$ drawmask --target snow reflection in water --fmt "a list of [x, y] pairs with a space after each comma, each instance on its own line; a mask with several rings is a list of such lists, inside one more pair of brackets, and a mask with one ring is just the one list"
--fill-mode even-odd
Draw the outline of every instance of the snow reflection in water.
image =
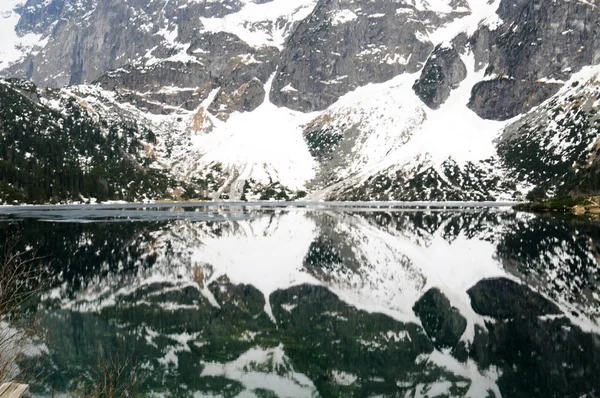
[[418, 210], [335, 208], [183, 207], [178, 209], [162, 206], [156, 209], [74, 208], [63, 210], [28, 209], [12, 216], [23, 220], [22, 243], [51, 256], [58, 281], [46, 294], [42, 310], [50, 352], [40, 360], [49, 376], [37, 391], [67, 390], [72, 382], [94, 366], [99, 354], [122, 347], [141, 364], [146, 374], [140, 390], [176, 396], [421, 396], [451, 395], [456, 396], [562, 396], [592, 394], [600, 388], [600, 381], [591, 376], [600, 372], [600, 310], [597, 254], [600, 229], [596, 224], [537, 217], [504, 209]]

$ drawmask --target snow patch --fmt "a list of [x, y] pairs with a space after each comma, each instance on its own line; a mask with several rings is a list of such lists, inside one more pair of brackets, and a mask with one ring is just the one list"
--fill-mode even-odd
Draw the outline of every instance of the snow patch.
[[351, 22], [359, 18], [354, 12], [349, 10], [345, 9], [343, 10], [336, 10], [329, 13], [330, 23], [331, 21], [332, 26], [336, 26]]
[[471, 13], [464, 17], [456, 19], [432, 32], [429, 32], [429, 37], [435, 46], [450, 38], [455, 38], [460, 32], [465, 32], [470, 36], [474, 33], [481, 24], [489, 26], [490, 30], [496, 29], [502, 22], [496, 12], [500, 4], [500, 0], [495, 0], [489, 3], [485, 1], [477, 0], [468, 0], [469, 6]]
[[285, 41], [293, 25], [307, 17], [316, 6], [317, 0], [275, 0], [262, 4], [258, 4], [248, 0], [244, 0], [245, 5], [240, 11], [221, 18], [199, 18], [205, 30], [211, 32], [227, 32], [237, 36], [248, 44], [255, 47], [272, 46], [282, 49]]
[[24, 0], [1, 0], [0, 5], [0, 71], [10, 66], [26, 57], [32, 50], [43, 47], [47, 44], [47, 40], [42, 40], [43, 35], [30, 33], [23, 35], [19, 35], [15, 30], [21, 16], [14, 10], [26, 4]]
[[[207, 166], [213, 163], [221, 163], [227, 168], [234, 170], [244, 179], [251, 178], [267, 185], [273, 182], [279, 182], [287, 188], [297, 190], [304, 189], [306, 182], [314, 177], [315, 163], [304, 140], [300, 126], [308, 121], [314, 115], [297, 112], [284, 108], [280, 108], [272, 104], [267, 96], [264, 103], [252, 112], [241, 113], [237, 112], [232, 114], [226, 124], [214, 118], [215, 127], [212, 133], [192, 137], [193, 149], [200, 154], [199, 164]], [[274, 78], [274, 74], [265, 86], [265, 91], [269, 94]]]

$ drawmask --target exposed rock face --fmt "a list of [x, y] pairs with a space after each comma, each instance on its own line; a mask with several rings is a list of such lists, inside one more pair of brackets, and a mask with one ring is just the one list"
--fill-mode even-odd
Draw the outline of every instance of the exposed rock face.
[[448, 348], [454, 348], [458, 343], [466, 328], [467, 323], [465, 319], [456, 308], [451, 306], [449, 301], [439, 289], [433, 288], [425, 293], [417, 302], [413, 308], [416, 315], [420, 317], [422, 323], [425, 330], [435, 346], [439, 349]]
[[201, 33], [184, 51], [183, 60], [175, 59], [159, 59], [140, 65], [136, 64], [104, 74], [97, 80], [103, 87], [110, 89], [121, 87], [143, 92], [159, 86], [167, 85], [181, 87], [201, 86], [208, 82], [213, 82], [217, 85], [228, 84], [233, 86], [241, 82], [247, 82], [255, 78], [265, 82], [268, 77], [275, 69], [274, 62], [278, 49], [267, 47], [256, 49], [250, 46], [236, 36], [229, 33], [222, 32], [214, 33]]
[[487, 72], [502, 76], [506, 76], [533, 81], [544, 78], [563, 80], [584, 66], [600, 63], [600, 11], [594, 2], [576, 2], [560, 1], [549, 3], [541, 0], [515, 1], [503, 0], [497, 12], [505, 27], [496, 33], [495, 48], [490, 55], [490, 65]]
[[263, 83], [259, 80], [255, 78], [244, 84], [232, 92], [229, 92], [225, 89], [221, 89], [216, 99], [211, 104], [209, 111], [221, 120], [226, 121], [232, 112], [248, 112], [255, 109], [264, 102], [266, 94]]
[[499, 319], [529, 317], [553, 314], [560, 314], [560, 310], [556, 305], [539, 294], [531, 290], [525, 286], [504, 278], [488, 279], [479, 282], [467, 291], [471, 299], [471, 304], [476, 313]]
[[540, 0], [522, 1], [502, 0], [497, 13], [502, 23], [498, 23], [491, 31], [489, 27], [482, 27], [470, 40], [480, 67], [487, 65], [486, 74], [498, 77], [490, 82], [484, 82], [473, 88], [473, 98], [469, 106], [479, 115], [485, 118], [497, 120], [504, 120], [527, 111], [555, 94], [559, 86], [552, 84], [542, 84], [556, 80], [565, 80], [584, 66], [600, 64], [600, 10], [595, 2], [577, 2], [561, 1], [549, 3]]
[[[112, 2], [101, 0], [88, 0], [75, 3], [68, 0], [41, 1], [31, 0], [20, 10], [20, 19], [16, 29], [20, 35], [36, 33], [44, 37], [40, 42], [41, 50], [33, 51], [2, 74], [29, 78], [43, 86], [60, 86], [97, 82], [107, 89], [117, 90], [135, 106], [156, 114], [169, 114], [179, 109], [196, 110], [213, 90], [220, 89], [220, 94], [212, 105], [221, 120], [226, 120], [232, 111], [252, 111], [265, 99], [264, 89], [257, 86], [258, 82], [265, 84], [276, 69], [280, 43], [295, 26], [296, 20], [293, 15], [283, 15], [288, 19], [257, 15], [251, 10], [243, 14], [257, 20], [244, 21], [234, 15], [254, 5], [272, 3], [274, 0], [229, 0], [205, 2], [185, 0]], [[312, 6], [310, 0], [299, 3], [293, 12], [304, 12]], [[259, 37], [263, 42], [251, 40], [244, 32]]]
[[203, 34], [190, 45], [186, 52], [187, 61], [169, 60], [142, 65], [132, 65], [109, 72], [100, 77], [97, 81], [104, 89], [126, 91], [139, 102], [159, 103], [164, 105], [160, 112], [168, 112], [175, 108], [194, 110], [209, 96], [212, 91], [218, 89], [219, 93], [211, 104], [211, 109], [221, 120], [226, 120], [232, 111], [252, 111], [265, 100], [264, 85], [275, 70], [278, 50], [271, 47], [263, 47], [259, 49], [250, 46], [232, 34], [219, 32]]
[[414, 73], [420, 69], [433, 47], [427, 36], [426, 16], [411, 6], [386, 1], [342, 0], [321, 0], [311, 15], [292, 34], [282, 55], [281, 65], [272, 90], [272, 100], [279, 105], [302, 111], [324, 110], [345, 93], [365, 84], [383, 82], [403, 72]]
[[56, 0], [49, 2], [41, 0], [28, 0], [23, 8], [22, 17], [16, 30], [23, 34], [34, 31], [48, 35], [51, 39], [40, 52], [32, 54], [23, 62], [13, 68], [12, 73], [21, 74], [45, 86], [61, 86], [93, 81], [107, 71], [144, 58], [146, 55], [164, 58], [182, 52], [177, 43], [189, 43], [198, 36], [202, 26], [197, 22], [200, 17], [220, 17], [239, 10], [243, 4], [238, 0], [225, 0], [217, 2], [190, 2], [186, 0], [173, 0], [165, 2], [148, 2], [144, 0], [132, 0], [125, 2], [90, 0], [74, 2], [66, 0]]
[[468, 105], [471, 109], [481, 117], [485, 119], [502, 120], [507, 120], [527, 111], [540, 104], [549, 97], [556, 93], [560, 88], [562, 84], [535, 82], [503, 78], [483, 81], [475, 85], [472, 90], [472, 95]]
[[450, 47], [443, 45], [438, 45], [428, 59], [421, 73], [420, 79], [416, 81], [413, 87], [414, 91], [425, 104], [433, 109], [438, 109], [446, 100], [450, 95], [450, 91], [466, 78], [467, 74], [466, 66], [460, 58], [458, 51], [454, 47]]

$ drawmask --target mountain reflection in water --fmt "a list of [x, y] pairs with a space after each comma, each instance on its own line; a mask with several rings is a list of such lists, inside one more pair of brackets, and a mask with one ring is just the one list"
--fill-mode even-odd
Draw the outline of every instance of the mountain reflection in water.
[[100, 356], [118, 351], [134, 359], [143, 371], [140, 394], [151, 396], [293, 397], [442, 396], [567, 397], [594, 396], [600, 389], [600, 300], [598, 255], [600, 226], [590, 222], [541, 217], [495, 208], [453, 210], [243, 207], [184, 207], [177, 209], [162, 206], [155, 209], [100, 207], [1, 210], [0, 235], [12, 234], [17, 224], [21, 230], [20, 247], [34, 247], [55, 276], [38, 309], [46, 333], [39, 363], [42, 382], [32, 385], [39, 396], [71, 389], [74, 382], [92, 377]]

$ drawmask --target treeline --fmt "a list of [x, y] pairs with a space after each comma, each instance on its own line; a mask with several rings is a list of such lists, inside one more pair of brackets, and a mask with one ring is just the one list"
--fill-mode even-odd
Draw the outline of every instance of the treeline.
[[61, 99], [61, 112], [57, 112], [36, 100], [37, 92], [33, 85], [14, 81], [0, 81], [0, 203], [53, 203], [92, 197], [100, 201], [109, 200], [125, 200], [132, 201], [144, 198], [163, 198], [171, 182], [165, 172], [148, 167], [154, 160], [145, 154], [143, 141], [155, 144], [156, 138], [152, 132], [134, 123], [99, 121], [94, 121], [74, 98]]

